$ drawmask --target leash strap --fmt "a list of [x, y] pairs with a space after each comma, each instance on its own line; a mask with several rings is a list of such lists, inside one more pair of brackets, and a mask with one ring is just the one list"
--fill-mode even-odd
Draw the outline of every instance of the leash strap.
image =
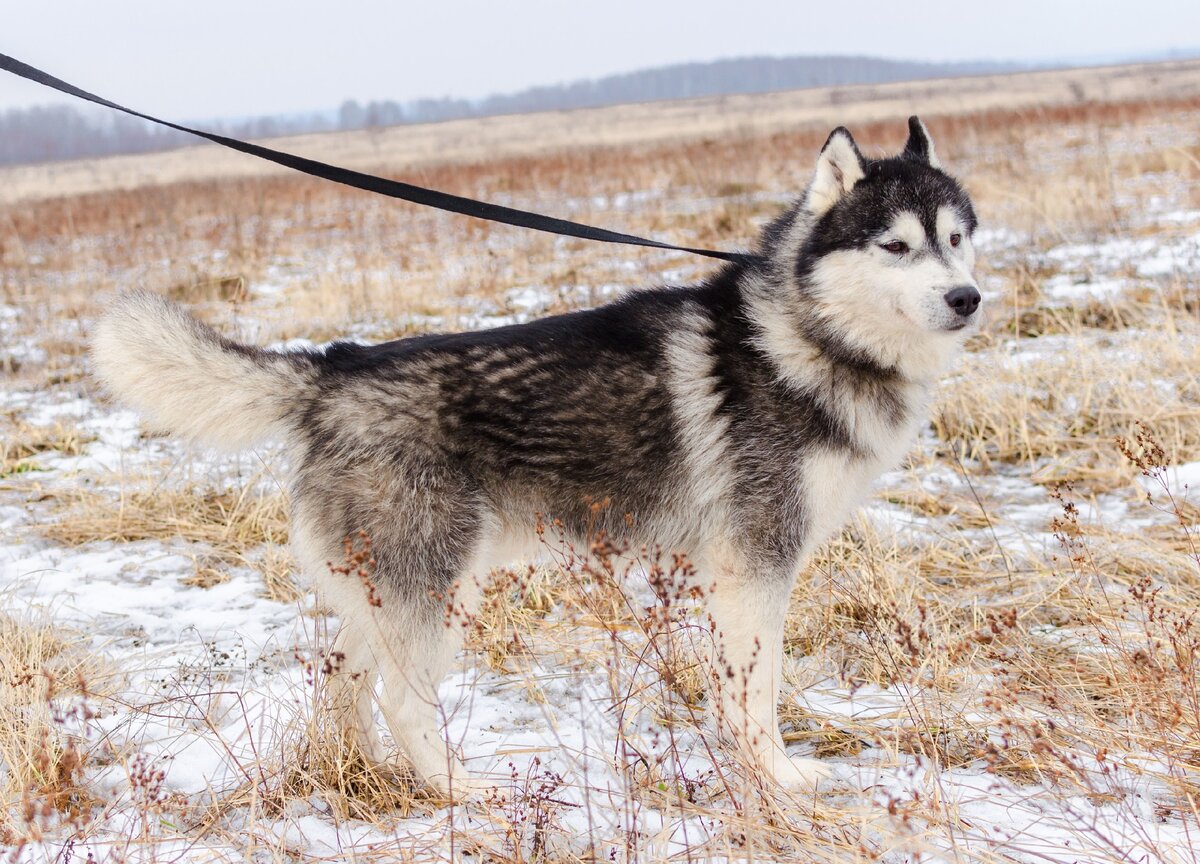
[[345, 185], [421, 205], [495, 222], [538, 231], [589, 240], [685, 252], [726, 261], [745, 261], [754, 257], [743, 253], [735, 253], [680, 246], [472, 199], [356, 171], [174, 123], [128, 108], [79, 88], [9, 56], [0, 53], [0, 68], [18, 76], [66, 94], [164, 126], [200, 137], [217, 144], [314, 176]]

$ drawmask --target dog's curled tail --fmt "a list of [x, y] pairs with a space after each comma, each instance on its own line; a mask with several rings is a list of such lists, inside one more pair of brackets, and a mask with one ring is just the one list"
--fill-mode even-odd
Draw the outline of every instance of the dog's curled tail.
[[96, 374], [116, 398], [144, 413], [156, 427], [226, 450], [245, 449], [272, 438], [281, 437], [287, 430], [286, 418], [296, 410], [315, 368], [312, 356], [299, 352], [276, 352], [238, 344], [225, 338], [187, 313], [181, 306], [150, 292], [134, 291], [120, 295], [99, 321], [90, 348]]

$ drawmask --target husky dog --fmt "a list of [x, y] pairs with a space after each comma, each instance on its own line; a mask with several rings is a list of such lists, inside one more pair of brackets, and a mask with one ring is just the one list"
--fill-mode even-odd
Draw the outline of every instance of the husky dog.
[[[321, 350], [273, 351], [233, 343], [154, 294], [135, 292], [121, 296], [98, 325], [92, 350], [95, 368], [110, 390], [164, 428], [225, 449], [247, 448], [272, 437], [284, 441], [292, 467], [293, 538], [299, 562], [340, 617], [339, 716], [370, 758], [385, 758], [373, 712], [374, 682], [381, 675], [380, 709], [398, 746], [421, 777], [445, 793], [480, 787], [441, 738], [436, 690], [462, 643], [462, 624], [446, 618], [447, 596], [469, 613], [479, 601], [475, 575], [510, 561], [533, 543], [540, 513], [559, 521], [573, 543], [599, 530], [615, 541], [687, 553], [701, 575], [725, 674], [717, 674], [715, 706], [724, 735], [782, 784], [813, 784], [824, 772], [819, 761], [789, 759], [776, 722], [785, 613], [794, 582], [809, 552], [839, 528], [879, 474], [897, 465], [914, 442], [936, 381], [980, 318], [972, 239], [977, 220], [967, 193], [942, 170], [925, 127], [914, 116], [903, 152], [891, 158], [865, 158], [845, 128], [834, 129], [821, 151], [807, 192], [763, 231], [756, 255], [728, 265], [698, 285], [639, 291], [599, 308], [478, 332], [423, 336], [370, 346], [337, 342]], [[355, 576], [332, 572], [326, 562], [342, 560], [344, 539], [360, 532], [371, 538], [378, 606]], [[590, 502], [611, 503], [597, 515]]]

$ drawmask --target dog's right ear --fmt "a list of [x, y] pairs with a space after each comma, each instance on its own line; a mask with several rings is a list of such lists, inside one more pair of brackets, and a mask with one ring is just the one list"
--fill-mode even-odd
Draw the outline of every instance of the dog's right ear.
[[866, 165], [863, 157], [846, 127], [838, 127], [830, 135], [822, 149], [817, 161], [816, 170], [805, 201], [806, 208], [815, 215], [820, 216], [829, 210], [865, 176]]

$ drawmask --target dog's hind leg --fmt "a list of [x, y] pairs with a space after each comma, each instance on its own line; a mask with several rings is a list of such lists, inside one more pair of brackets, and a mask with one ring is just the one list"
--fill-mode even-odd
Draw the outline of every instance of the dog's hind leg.
[[[496, 527], [484, 500], [465, 477], [433, 460], [415, 461], [303, 470], [296, 491], [297, 554], [306, 568], [318, 575], [322, 594], [353, 634], [343, 638], [351, 676], [360, 669], [377, 670], [383, 685], [377, 701], [396, 744], [420, 778], [444, 793], [459, 794], [477, 789], [460, 760], [439, 734], [445, 718], [437, 699], [438, 689], [463, 641], [465, 623], [475, 615], [477, 603], [476, 574], [482, 570]], [[368, 687], [352, 692], [343, 691], [344, 721], [356, 734], [365, 733], [375, 750]], [[346, 568], [320, 563], [346, 557]]]
[[373, 711], [375, 682], [378, 676], [377, 664], [361, 626], [357, 621], [343, 621], [328, 656], [330, 702], [333, 708], [335, 721], [345, 737], [356, 742], [365, 758], [371, 762], [380, 763], [386, 759], [386, 751], [380, 738]]
[[438, 690], [464, 641], [465, 629], [477, 613], [479, 596], [477, 577], [489, 564], [488, 556], [496, 531], [486, 505], [462, 478], [425, 466], [421, 485], [406, 485], [390, 498], [386, 511], [372, 508], [360, 522], [370, 537], [378, 605], [370, 608], [365, 630], [382, 679], [380, 706], [391, 735], [418, 776], [440, 791], [453, 797], [482, 788], [469, 775], [454, 748], [440, 734], [448, 719], [438, 699]]
[[445, 741], [439, 731], [448, 724], [447, 707], [438, 700], [438, 691], [463, 643], [465, 628], [477, 613], [479, 592], [473, 573], [467, 570], [453, 588], [451, 595], [409, 610], [403, 618], [403, 633], [396, 619], [387, 618], [390, 632], [384, 636], [397, 649], [386, 653], [380, 666], [384, 681], [381, 707], [390, 732], [418, 775], [444, 794], [453, 797], [493, 788], [495, 784], [473, 776], [466, 769], [452, 744]]
[[380, 738], [373, 711], [375, 683], [378, 676], [378, 660], [369, 634], [375, 609], [370, 606], [364, 586], [357, 580], [334, 571], [331, 563], [341, 551], [344, 555], [343, 541], [331, 527], [323, 501], [298, 493], [292, 523], [292, 546], [301, 567], [318, 589], [323, 600], [333, 607], [339, 618], [339, 629], [324, 659], [327, 676], [327, 705], [337, 729], [345, 741], [355, 741], [368, 761], [386, 761], [386, 750]]

